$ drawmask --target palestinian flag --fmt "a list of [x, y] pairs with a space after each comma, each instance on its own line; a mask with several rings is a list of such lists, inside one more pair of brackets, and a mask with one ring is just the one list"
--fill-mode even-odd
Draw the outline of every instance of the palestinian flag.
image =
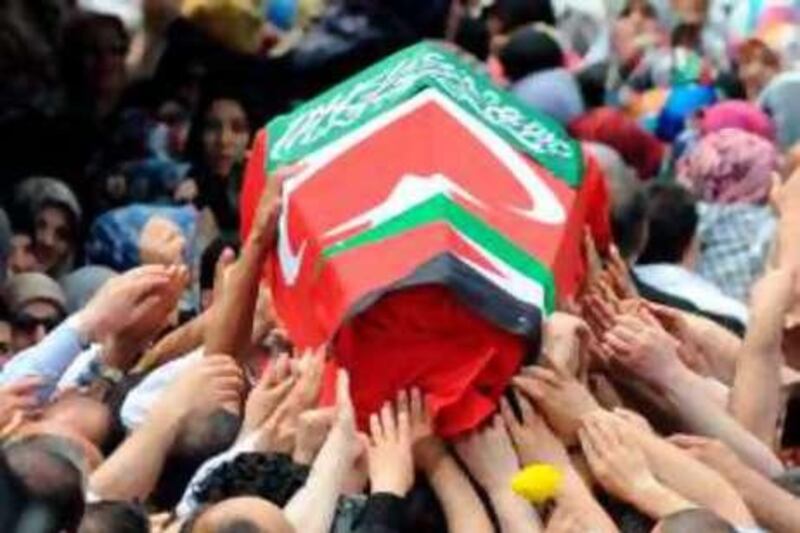
[[264, 274], [272, 289], [276, 309], [294, 342], [300, 347], [332, 342], [337, 363], [350, 369], [356, 406], [362, 420], [402, 388], [418, 385], [430, 396], [440, 433], [449, 436], [475, 426], [495, 408], [496, 401], [526, 355], [535, 356], [542, 319], [555, 308], [557, 298], [574, 293], [584, 271], [580, 251], [586, 212], [585, 163], [580, 147], [553, 121], [525, 107], [449, 49], [424, 42], [401, 51], [284, 116], [275, 119], [258, 135], [246, 176], [242, 202], [244, 231], [248, 229], [267, 175], [281, 167], [303, 161], [302, 170], [285, 184], [278, 250]]

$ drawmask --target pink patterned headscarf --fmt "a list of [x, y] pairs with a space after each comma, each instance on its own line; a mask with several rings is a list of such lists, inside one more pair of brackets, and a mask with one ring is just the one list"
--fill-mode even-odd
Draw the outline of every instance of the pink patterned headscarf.
[[718, 103], [704, 110], [700, 122], [701, 134], [706, 135], [727, 128], [734, 128], [746, 131], [760, 136], [769, 141], [774, 141], [776, 133], [774, 124], [768, 115], [756, 105], [746, 101], [736, 100], [731, 100]]
[[678, 161], [677, 180], [694, 191], [702, 201], [718, 203], [749, 203], [760, 204], [767, 201], [772, 183], [772, 173], [779, 168], [779, 153], [774, 145], [760, 136], [738, 129], [723, 129], [706, 136], [692, 149]]

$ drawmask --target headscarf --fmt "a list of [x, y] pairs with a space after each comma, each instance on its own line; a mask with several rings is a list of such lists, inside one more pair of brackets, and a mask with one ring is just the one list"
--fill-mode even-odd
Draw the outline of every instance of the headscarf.
[[512, 85], [509, 90], [518, 97], [522, 102], [535, 109], [550, 116], [565, 126], [584, 112], [584, 102], [578, 85], [573, 74], [562, 67], [528, 75]]
[[15, 190], [14, 199], [15, 215], [24, 217], [31, 222], [38, 211], [46, 205], [56, 205], [67, 210], [73, 218], [77, 229], [80, 225], [82, 217], [82, 210], [76, 196], [66, 184], [56, 178], [48, 177], [32, 177], [23, 181]]
[[665, 142], [672, 142], [683, 132], [689, 119], [702, 109], [717, 102], [716, 94], [713, 88], [695, 84], [691, 84], [673, 88], [657, 120], [656, 135]]
[[60, 286], [51, 278], [45, 274], [34, 272], [16, 274], [6, 282], [3, 292], [3, 298], [9, 310], [13, 313], [18, 313], [28, 304], [38, 301], [45, 301], [53, 304], [64, 314], [66, 314], [66, 298]]
[[772, 173], [778, 169], [779, 161], [779, 153], [773, 144], [757, 135], [737, 129], [723, 129], [706, 136], [692, 149], [678, 161], [677, 180], [692, 190], [704, 201], [715, 203], [743, 203], [762, 204], [767, 200], [772, 184]]
[[86, 246], [87, 262], [91, 264], [104, 265], [118, 271], [124, 271], [140, 265], [140, 238], [143, 230], [150, 220], [155, 217], [166, 219], [179, 228], [185, 240], [185, 263], [191, 265], [194, 260], [198, 218], [197, 212], [192, 206], [180, 207], [170, 207], [140, 204], [135, 204], [130, 206], [111, 211], [98, 217], [91, 226]]
[[614, 149], [620, 154], [627, 164], [635, 169], [640, 180], [647, 180], [658, 175], [664, 154], [664, 148], [657, 138], [642, 128], [636, 121], [617, 109], [608, 107], [593, 110], [569, 124], [569, 132], [578, 139], [605, 144]]
[[769, 116], [757, 106], [749, 102], [741, 100], [731, 100], [716, 104], [706, 109], [701, 115], [699, 125], [702, 136], [727, 128], [733, 128], [749, 132], [759, 136], [771, 142], [775, 142], [775, 128]]
[[759, 105], [772, 117], [776, 128], [778, 142], [783, 149], [788, 149], [800, 140], [800, 99], [798, 95], [800, 91], [800, 72], [792, 71], [780, 74], [773, 79], [762, 92], [758, 100]]

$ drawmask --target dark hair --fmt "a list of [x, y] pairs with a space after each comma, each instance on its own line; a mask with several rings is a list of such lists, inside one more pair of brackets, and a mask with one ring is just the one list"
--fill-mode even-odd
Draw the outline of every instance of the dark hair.
[[63, 531], [72, 532], [76, 531], [81, 521], [85, 507], [81, 471], [66, 458], [51, 451], [49, 444], [44, 442], [38, 437], [25, 438], [24, 442], [15, 442], [6, 447], [5, 452], [11, 472], [21, 482], [31, 506], [37, 508], [49, 525], [41, 531]]
[[237, 102], [245, 112], [252, 135], [254, 123], [249, 101], [243, 90], [224, 83], [208, 85], [205, 89], [192, 119], [186, 147], [186, 157], [193, 165], [193, 173], [200, 173], [201, 177], [206, 173], [204, 154], [203, 137], [206, 126], [206, 116], [216, 101], [228, 100]]
[[103, 501], [88, 505], [79, 529], [79, 533], [104, 533], [108, 532], [121, 533], [149, 533], [150, 529], [148, 517], [143, 508], [130, 502], [120, 501]]
[[629, 192], [619, 199], [615, 198], [612, 206], [611, 221], [611, 228], [614, 241], [622, 256], [627, 259], [633, 259], [639, 251], [643, 250], [647, 233], [648, 223], [648, 205], [646, 193], [636, 184], [636, 189]]
[[664, 184], [658, 183], [647, 188], [649, 229], [649, 236], [647, 244], [639, 260], [639, 264], [668, 263], [679, 263], [683, 258], [695, 235], [698, 224], [698, 216], [695, 199], [689, 191], [677, 184]]
[[700, 45], [701, 41], [702, 25], [697, 24], [682, 23], [677, 25], [673, 30], [671, 36], [671, 43], [673, 47], [680, 46], [684, 46], [690, 48], [696, 48]]
[[309, 473], [309, 468], [294, 463], [288, 455], [278, 454], [244, 453], [232, 461], [224, 463], [218, 467], [200, 484], [195, 493], [196, 499], [202, 503], [213, 504], [229, 498], [244, 496], [257, 496], [265, 499], [280, 507], [284, 506], [305, 483]]
[[661, 521], [660, 525], [662, 533], [735, 533], [736, 529], [730, 524], [712, 512], [704, 509], [695, 508], [677, 512], [668, 516]]
[[514, 32], [507, 43], [500, 52], [499, 57], [507, 77], [513, 82], [533, 73], [564, 66], [564, 55], [559, 43], [547, 33], [533, 27], [525, 27]]
[[482, 61], [484, 61], [488, 58], [490, 51], [490, 36], [488, 27], [485, 20], [481, 18], [476, 18], [469, 16], [463, 16], [459, 21], [454, 40], [456, 44]]
[[177, 505], [194, 473], [209, 458], [228, 449], [234, 443], [242, 421], [238, 416], [224, 409], [220, 408], [208, 413], [203, 412], [193, 413], [181, 430], [167, 458], [152, 499], [158, 509], [172, 509]]
[[97, 30], [103, 27], [109, 27], [115, 31], [123, 41], [124, 46], [127, 50], [130, 43], [129, 38], [122, 21], [118, 17], [111, 15], [91, 13], [82, 13], [68, 23], [64, 30], [61, 51], [61, 67], [62, 77], [68, 90], [72, 97], [83, 96], [83, 92], [86, 88], [83, 84], [83, 63], [85, 55], [93, 44], [92, 39], [96, 38]]
[[204, 290], [213, 288], [216, 265], [223, 251], [229, 247], [238, 257], [240, 246], [239, 241], [233, 241], [219, 236], [206, 247], [201, 256], [199, 280], [200, 288]]
[[655, 18], [657, 15], [656, 10], [648, 0], [629, 0], [623, 9], [620, 13], [620, 17], [626, 17], [630, 16], [634, 8], [642, 9], [648, 18]]
[[500, 22], [502, 27], [502, 31], [507, 33], [527, 24], [539, 22], [555, 27], [556, 21], [555, 14], [550, 0], [497, 0], [492, 9], [492, 13]]

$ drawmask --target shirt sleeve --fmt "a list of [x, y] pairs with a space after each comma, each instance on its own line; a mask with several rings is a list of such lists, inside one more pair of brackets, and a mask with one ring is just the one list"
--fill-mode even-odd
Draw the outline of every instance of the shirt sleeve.
[[62, 375], [75, 359], [86, 347], [77, 329], [73, 325], [69, 319], [51, 332], [39, 343], [17, 354], [10, 362], [5, 365], [0, 373], [0, 385], [4, 385], [32, 376], [41, 377], [45, 383], [40, 392], [40, 399], [44, 401], [49, 398]]
[[407, 530], [406, 525], [406, 500], [396, 495], [387, 493], [376, 493], [371, 495], [367, 501], [366, 507], [359, 523], [354, 532], [357, 533], [401, 533]]

